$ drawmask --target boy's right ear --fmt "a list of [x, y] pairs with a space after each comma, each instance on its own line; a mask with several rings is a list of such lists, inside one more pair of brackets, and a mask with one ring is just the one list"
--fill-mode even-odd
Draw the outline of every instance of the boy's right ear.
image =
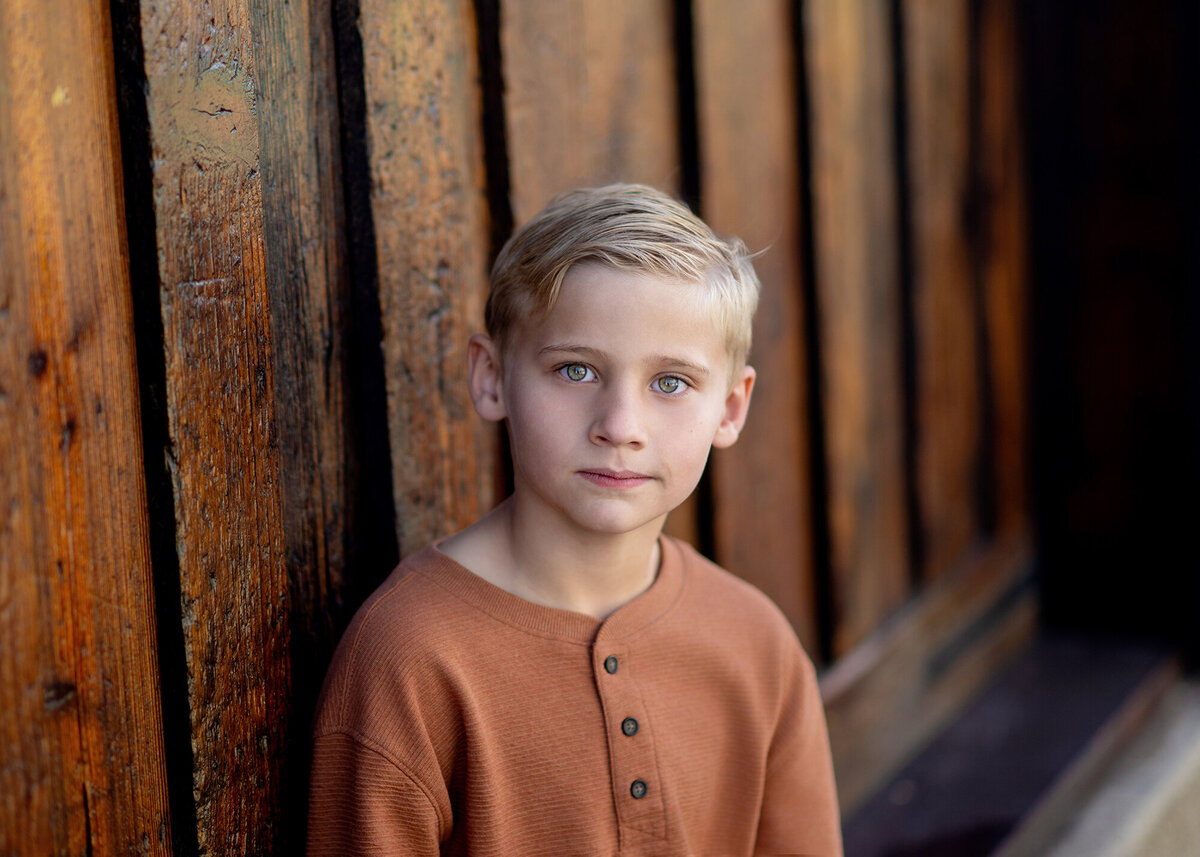
[[468, 386], [476, 411], [484, 420], [499, 421], [507, 417], [503, 393], [503, 375], [499, 345], [492, 338], [484, 334], [477, 333], [471, 336], [468, 346]]

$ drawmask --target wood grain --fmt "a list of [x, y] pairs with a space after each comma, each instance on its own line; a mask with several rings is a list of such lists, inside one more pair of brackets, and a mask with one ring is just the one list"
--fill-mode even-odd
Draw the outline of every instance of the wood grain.
[[1020, 120], [1022, 103], [1017, 84], [1021, 78], [1015, 3], [1011, 0], [986, 0], [980, 4], [980, 53], [981, 105], [980, 180], [983, 203], [981, 256], [992, 398], [996, 527], [1001, 532], [1016, 532], [1028, 526], [1030, 510], [1028, 413], [1029, 389], [1029, 283], [1027, 235], [1028, 222], [1023, 133]]
[[902, 441], [900, 316], [895, 188], [897, 166], [893, 155], [891, 49], [888, 37], [888, 4], [880, 0], [846, 3], [836, 0], [814, 0], [804, 6], [804, 34], [811, 98], [813, 225], [827, 465], [835, 655], [845, 654], [907, 598], [909, 577]]
[[398, 536], [401, 554], [412, 553], [436, 537], [468, 525], [490, 509], [494, 499], [496, 433], [473, 412], [466, 384], [466, 344], [471, 333], [482, 328], [488, 237], [484, 205], [480, 105], [473, 5], [465, 0], [452, 3], [363, 1], [361, 16], [373, 211], [375, 225]]
[[792, 35], [791, 3], [777, 2], [738, 7], [715, 0], [703, 0], [694, 5], [698, 113], [700, 118], [701, 186], [704, 216], [717, 232], [739, 235], [755, 251], [764, 251], [754, 263], [763, 285], [751, 359], [758, 372], [749, 420], [736, 446], [714, 453], [714, 501], [717, 559], [726, 567], [761, 587], [785, 611], [809, 652], [818, 653], [812, 555], [812, 534], [805, 371], [802, 344], [800, 195], [796, 79]]
[[278, 434], [274, 409], [275, 367], [263, 222], [260, 127], [250, 5], [236, 0], [195, 3], [178, 1], [141, 5], [152, 163], [170, 447], [165, 451], [172, 480], [194, 759], [193, 782], [200, 853], [270, 853], [278, 835], [282, 754], [289, 728], [289, 601], [280, 505]]
[[914, 336], [916, 344], [916, 478], [922, 579], [937, 579], [964, 556], [978, 530], [977, 478], [980, 450], [980, 398], [976, 327], [976, 285], [968, 209], [972, 189], [969, 30], [967, 5], [913, 0], [901, 4], [907, 105], [908, 186], [912, 224], [912, 297]]
[[[344, 603], [350, 586], [356, 499], [354, 480], [360, 465], [352, 428], [348, 349], [351, 291], [342, 191], [337, 82], [330, 0], [292, 0], [288, 3], [257, 4], [253, 6], [261, 150], [265, 260], [271, 312], [283, 544], [291, 603], [291, 712], [283, 770], [282, 813], [296, 821], [280, 829], [279, 853], [300, 853], [303, 848], [307, 799], [310, 720], [337, 634], [353, 606]], [[385, 568], [360, 568], [360, 576], [385, 573]]]
[[670, 3], [665, 1], [596, 3], [580, 0], [514, 0], [501, 5], [501, 37], [506, 95], [505, 104], [513, 212], [518, 225], [531, 218], [554, 194], [579, 186], [596, 186], [618, 181], [646, 183], [676, 193], [680, 180]]
[[148, 527], [136, 374], [111, 35], [106, 3], [6, 2], [0, 9], [0, 344], [0, 628], [0, 850], [4, 854], [170, 854], [170, 844]]

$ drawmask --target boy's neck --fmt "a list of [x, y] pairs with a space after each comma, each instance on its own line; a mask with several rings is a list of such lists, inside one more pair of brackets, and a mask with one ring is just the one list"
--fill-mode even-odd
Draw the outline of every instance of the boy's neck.
[[662, 521], [630, 533], [612, 535], [559, 528], [535, 516], [525, 514], [511, 497], [477, 523], [442, 542], [438, 549], [482, 578], [523, 599], [546, 606], [573, 611], [603, 619], [647, 589], [655, 579], [661, 557], [658, 541]]

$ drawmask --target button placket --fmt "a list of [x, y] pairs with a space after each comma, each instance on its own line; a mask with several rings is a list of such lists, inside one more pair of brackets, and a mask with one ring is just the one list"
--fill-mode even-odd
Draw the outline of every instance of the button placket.
[[626, 835], [662, 838], [665, 834], [665, 805], [661, 786], [657, 781], [659, 773], [651, 725], [647, 719], [640, 690], [636, 681], [636, 657], [629, 652], [626, 646], [597, 643], [593, 661], [597, 684], [606, 721], [609, 725], [609, 748], [612, 782], [623, 842]]

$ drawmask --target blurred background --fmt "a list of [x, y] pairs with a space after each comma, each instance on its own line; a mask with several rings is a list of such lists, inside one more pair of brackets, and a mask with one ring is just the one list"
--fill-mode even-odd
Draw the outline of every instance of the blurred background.
[[331, 651], [354, 610], [402, 556], [475, 520], [508, 490], [505, 438], [473, 416], [465, 385], [465, 340], [480, 327], [490, 261], [511, 231], [562, 189], [620, 181], [646, 182], [681, 196], [718, 230], [755, 248], [764, 289], [752, 357], [760, 378], [742, 442], [715, 455], [701, 486], [667, 527], [768, 593], [784, 610], [820, 670], [850, 856], [1200, 854], [1200, 709], [1194, 671], [1200, 651], [1200, 582], [1189, 534], [1198, 480], [1197, 297], [1197, 6], [1187, 0], [1038, 3], [1027, 0], [326, 0], [4, 0], [0, 12], [0, 490], [0, 854], [287, 854], [302, 850], [311, 713]]

